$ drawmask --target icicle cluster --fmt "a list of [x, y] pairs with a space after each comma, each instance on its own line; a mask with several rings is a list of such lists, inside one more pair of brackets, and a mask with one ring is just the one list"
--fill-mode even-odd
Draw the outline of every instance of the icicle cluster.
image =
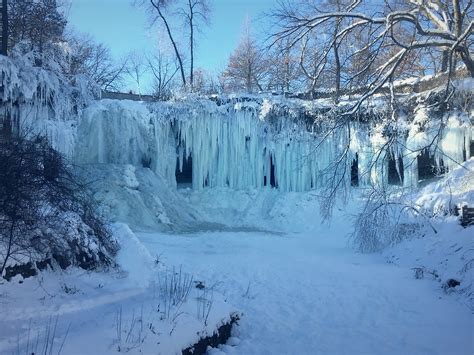
[[[289, 112], [272, 114], [267, 102], [261, 106], [254, 103], [228, 105], [221, 108], [210, 102], [197, 101], [159, 104], [148, 107], [144, 103], [105, 100], [86, 111], [79, 126], [78, 148], [76, 157], [79, 162], [92, 163], [131, 163], [137, 165], [147, 165], [167, 179], [172, 186], [176, 184], [175, 174], [176, 166], [181, 170], [185, 161], [192, 156], [192, 184], [194, 189], [200, 189], [204, 187], [257, 188], [273, 185], [284, 191], [304, 191], [325, 186], [331, 174], [331, 166], [349, 143], [348, 162], [356, 161], [359, 185], [388, 184], [388, 158], [390, 153], [396, 159], [402, 158], [405, 171], [398, 171], [399, 176], [405, 175], [404, 184], [408, 186], [416, 185], [418, 180], [416, 157], [431, 138], [429, 129], [415, 130], [424, 116], [423, 111], [416, 117], [406, 140], [400, 149], [390, 152], [385, 148], [386, 140], [381, 127], [354, 122], [349, 125], [350, 130], [338, 129], [325, 139], [319, 134], [310, 132]], [[451, 113], [434, 154], [439, 164], [443, 155], [449, 156], [455, 161], [463, 161], [469, 155], [470, 129], [469, 120], [461, 120], [457, 113]], [[345, 183], [350, 184], [351, 174], [345, 173]], [[450, 162], [443, 157], [444, 164], [450, 168]], [[403, 169], [397, 163], [395, 169]]]
[[24, 55], [14, 53], [14, 58], [0, 56], [0, 125], [8, 118], [14, 132], [20, 131], [24, 134], [42, 134], [47, 136], [53, 147], [67, 156], [72, 158], [76, 139], [75, 138], [77, 118], [81, 113], [82, 108], [92, 103], [97, 94], [96, 89], [86, 78], [79, 76], [72, 78], [67, 78], [58, 71], [48, 70], [50, 66], [55, 67], [59, 63], [44, 63], [43, 67], [34, 66], [34, 57], [31, 52]]
[[[325, 136], [324, 125], [332, 122], [330, 117], [324, 117], [328, 105], [291, 100], [265, 99], [258, 97], [207, 100], [189, 98], [174, 102], [147, 104], [138, 102], [107, 100], [94, 101], [84, 80], [76, 78], [74, 85], [50, 71], [33, 67], [26, 58], [13, 60], [0, 56], [0, 83], [3, 89], [0, 93], [0, 117], [13, 117], [18, 123], [18, 129], [30, 129], [47, 135], [55, 148], [79, 163], [115, 163], [149, 167], [162, 176], [172, 185], [176, 185], [176, 167], [181, 170], [185, 161], [192, 156], [192, 183], [194, 190], [206, 187], [257, 188], [275, 186], [284, 191], [305, 191], [326, 186], [334, 171], [335, 162], [341, 160], [342, 153], [346, 152], [342, 167], [338, 167], [336, 173], [342, 176], [344, 184], [349, 185], [356, 174], [358, 185], [387, 184], [395, 162], [396, 173], [405, 186], [416, 186], [418, 182], [418, 156], [426, 149], [439, 169], [443, 167], [450, 169], [470, 157], [472, 112], [452, 110], [441, 119], [433, 119], [428, 109], [419, 106], [413, 118], [407, 118], [396, 128], [397, 140], [388, 144], [387, 125], [382, 122], [363, 123], [355, 120]], [[305, 116], [309, 109], [323, 117], [317, 130], [309, 123]]]
[[418, 173], [418, 162], [417, 158], [421, 152], [426, 151], [433, 158], [437, 169], [440, 171], [444, 168], [452, 170], [470, 157], [472, 153], [470, 149], [471, 141], [474, 140], [471, 121], [474, 116], [473, 112], [460, 112], [455, 110], [446, 114], [442, 120], [438, 120], [430, 118], [429, 111], [424, 107], [420, 107], [417, 111], [409, 130], [405, 145], [399, 154], [402, 154], [404, 170], [404, 186], [417, 186], [419, 178]]
[[172, 185], [176, 184], [175, 168], [182, 169], [185, 160], [192, 156], [192, 186], [196, 189], [227, 186], [234, 189], [257, 188], [274, 185], [285, 191], [304, 191], [323, 186], [327, 178], [326, 170], [343, 147], [346, 134], [343, 130], [334, 133], [330, 139], [321, 140], [319, 136], [309, 132], [287, 116], [272, 117], [278, 124], [268, 122], [261, 114], [259, 106], [242, 105], [220, 108], [213, 104], [200, 102], [156, 105], [150, 110], [140, 103], [103, 100], [101, 104], [86, 111], [80, 123], [76, 158], [79, 163], [128, 163], [145, 165], [149, 162], [152, 169], [166, 178]]

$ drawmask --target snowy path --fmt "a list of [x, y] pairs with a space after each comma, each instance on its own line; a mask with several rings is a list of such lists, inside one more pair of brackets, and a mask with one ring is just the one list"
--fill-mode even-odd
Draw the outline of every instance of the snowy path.
[[165, 263], [184, 266], [209, 284], [219, 282], [218, 289], [226, 294], [227, 299], [245, 314], [236, 333], [240, 341], [236, 347], [224, 346], [221, 350], [231, 354], [428, 354], [473, 354], [473, 317], [468, 308], [453, 297], [443, 294], [437, 283], [429, 280], [416, 280], [410, 270], [385, 263], [380, 255], [360, 255], [346, 247], [344, 239], [332, 235], [343, 235], [339, 225], [337, 229], [324, 227], [324, 233], [275, 235], [256, 232], [222, 232], [173, 235], [142, 233], [138, 236], [153, 254], [161, 255]]

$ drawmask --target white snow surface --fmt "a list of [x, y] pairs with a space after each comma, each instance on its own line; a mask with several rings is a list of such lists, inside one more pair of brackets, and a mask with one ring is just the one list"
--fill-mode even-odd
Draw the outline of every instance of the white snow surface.
[[143, 246], [132, 231], [127, 224], [119, 223], [115, 223], [112, 227], [112, 231], [116, 237], [121, 247], [117, 256], [116, 261], [120, 266], [122, 270], [128, 273], [128, 280], [137, 286], [145, 287], [149, 285], [153, 278], [153, 267], [154, 261], [148, 249]]
[[[195, 287], [199, 279], [186, 270], [159, 262], [159, 255], [144, 247], [127, 225], [116, 223], [112, 228], [122, 247], [117, 257], [120, 268], [100, 273], [70, 268], [63, 272], [44, 270], [40, 276], [23, 280], [19, 275], [10, 282], [0, 281], [0, 301], [2, 312], [0, 323], [0, 354], [35, 353], [88, 354], [114, 354], [118, 353], [145, 354], [181, 354], [181, 350], [197, 342], [200, 337], [211, 335], [222, 324], [228, 321], [235, 308], [229, 304], [221, 293], [217, 292], [206, 282], [206, 288], [202, 290]], [[166, 291], [173, 274], [187, 277], [190, 287], [186, 298], [173, 305]], [[176, 283], [174, 287], [180, 288], [181, 283]]]
[[[168, 188], [164, 180], [147, 169], [114, 165], [102, 167], [111, 181], [100, 186], [104, 191], [114, 187], [113, 196], [124, 196], [124, 191], [140, 191], [143, 195], [151, 193], [150, 186], [158, 186], [169, 194], [159, 200], [165, 211], [172, 204], [178, 209], [188, 206], [188, 211], [198, 210], [196, 221], [187, 223], [188, 230], [158, 228], [135, 233], [123, 224], [114, 224], [114, 231], [123, 248], [117, 258], [122, 270], [103, 274], [82, 272], [72, 269], [63, 273], [43, 272], [40, 278], [30, 278], [19, 284], [19, 279], [0, 285], [2, 309], [0, 352], [7, 353], [26, 349], [28, 331], [34, 342], [39, 331], [41, 340], [51, 316], [59, 315], [55, 349], [59, 348], [70, 324], [63, 350], [65, 354], [101, 353], [111, 354], [127, 350], [131, 353], [175, 354], [204, 334], [209, 334], [235, 311], [243, 312], [228, 344], [208, 351], [213, 354], [472, 354], [472, 270], [467, 263], [472, 259], [472, 228], [463, 229], [452, 216], [436, 222], [438, 233], [407, 240], [379, 254], [357, 254], [347, 245], [347, 235], [352, 229], [351, 220], [362, 203], [356, 190], [346, 207], [337, 206], [331, 225], [323, 223], [318, 215], [317, 191], [284, 193], [275, 189], [236, 191], [228, 188], [178, 191]], [[208, 294], [193, 287], [189, 299], [168, 320], [161, 319], [164, 305], [159, 292], [165, 276], [182, 269], [207, 286]], [[413, 267], [436, 270], [440, 278], [433, 281], [428, 273], [421, 279], [415, 279]], [[198, 312], [203, 299], [212, 300], [212, 308], [206, 324]], [[445, 181], [464, 181], [467, 169], [454, 171]], [[461, 280], [461, 286], [444, 291], [442, 285], [450, 278]], [[116, 323], [121, 310], [123, 339], [118, 340]], [[134, 206], [146, 215], [151, 205]], [[428, 188], [433, 191], [444, 183], [440, 181]], [[124, 209], [129, 202], [134, 200], [122, 199]], [[126, 221], [126, 213], [116, 219]]]
[[[357, 254], [347, 247], [346, 235], [351, 229], [349, 213], [355, 213], [358, 205], [356, 199], [349, 210], [336, 212], [332, 225], [322, 224], [317, 215], [317, 204], [311, 195], [295, 193], [282, 198], [271, 199], [275, 204], [268, 207], [275, 229], [255, 231], [247, 230], [203, 232], [180, 235], [156, 233], [140, 233], [139, 237], [150, 250], [161, 251], [167, 263], [182, 263], [213, 282], [217, 282], [228, 300], [244, 313], [239, 327], [235, 329], [232, 342], [210, 352], [212, 354], [471, 354], [473, 350], [472, 341], [472, 311], [463, 293], [445, 293], [438, 282], [429, 278], [416, 280], [412, 268], [423, 264], [419, 257], [434, 264], [444, 260], [446, 253], [441, 247], [435, 254], [426, 252], [425, 248], [437, 246], [425, 237], [407, 242], [398, 249], [392, 249], [386, 254]], [[238, 193], [236, 205], [246, 199], [253, 202], [240, 210], [230, 207], [227, 217], [221, 212], [221, 220], [227, 219], [231, 224], [254, 220], [253, 211], [266, 205], [252, 193], [247, 198]], [[470, 241], [467, 230], [449, 242], [450, 233], [461, 229], [452, 226], [437, 238], [447, 239], [441, 245], [456, 243], [468, 249]], [[455, 277], [462, 261], [451, 260], [455, 267], [446, 268], [442, 277]], [[406, 248], [412, 250], [402, 260]], [[215, 197], [223, 195], [221, 190]], [[216, 206], [212, 214], [221, 207]]]
[[434, 215], [446, 215], [456, 207], [461, 207], [465, 205], [472, 207], [474, 203], [474, 156], [461, 165], [456, 167], [453, 171], [449, 173], [447, 177], [437, 182], [428, 185], [415, 195], [415, 203], [431, 214]]

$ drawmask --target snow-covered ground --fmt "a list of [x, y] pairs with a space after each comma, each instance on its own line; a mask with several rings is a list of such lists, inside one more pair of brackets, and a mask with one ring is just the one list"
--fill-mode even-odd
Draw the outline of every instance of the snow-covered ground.
[[[361, 209], [361, 194], [355, 189], [346, 206], [338, 205], [330, 224], [323, 223], [319, 216], [318, 192], [282, 192], [275, 189], [236, 191], [224, 188], [195, 191], [187, 189], [174, 190], [148, 170], [122, 166], [103, 165], [90, 167], [89, 172], [95, 175], [102, 169], [96, 195], [117, 222], [126, 220], [135, 226], [135, 233], [122, 223], [113, 224], [122, 247], [117, 260], [122, 270], [105, 273], [87, 273], [72, 269], [63, 273], [43, 272], [40, 277], [0, 284], [1, 320], [0, 353], [22, 354], [33, 347], [42, 350], [47, 339], [65, 354], [111, 354], [119, 352], [173, 354], [196, 341], [200, 335], [211, 334], [234, 310], [243, 314], [227, 345], [208, 350], [210, 354], [458, 354], [473, 354], [473, 312], [472, 293], [473, 227], [463, 229], [454, 217], [440, 217], [434, 223], [438, 233], [426, 231], [381, 253], [363, 254], [355, 252], [348, 243], [354, 214]], [[471, 201], [471, 184], [473, 158], [448, 178], [428, 186], [413, 196], [428, 209], [440, 211], [446, 201]], [[163, 299], [164, 278], [180, 272], [192, 279], [193, 285], [187, 301], [168, 311]], [[445, 290], [442, 286], [450, 278], [461, 280], [461, 286]], [[422, 279], [416, 279], [414, 268], [422, 268], [427, 271]], [[459, 193], [446, 193], [446, 184]], [[144, 225], [139, 228], [140, 214], [145, 218]], [[436, 271], [437, 278], [432, 277], [431, 271]]]
[[280, 235], [254, 232], [220, 232], [183, 235], [141, 234], [140, 238], [149, 249], [159, 251], [168, 263], [181, 264], [217, 284], [231, 304], [237, 305], [244, 314], [232, 343], [235, 347], [224, 345], [221, 352], [232, 354], [472, 354], [472, 315], [468, 308], [454, 297], [444, 294], [437, 283], [427, 280], [415, 280], [412, 270], [387, 264], [381, 256], [355, 254], [346, 248], [344, 239], [336, 236], [340, 228], [320, 230], [319, 235], [303, 234]]
[[[229, 345], [212, 350], [211, 354], [227, 353], [232, 354], [473, 354], [473, 316], [465, 296], [445, 293], [438, 283], [429, 279], [415, 279], [412, 268], [421, 262], [406, 256], [402, 267], [393, 261], [393, 256], [403, 254], [404, 250], [391, 249], [391, 254], [358, 254], [348, 247], [346, 238], [351, 228], [349, 213], [356, 210], [357, 202], [352, 203], [352, 211], [337, 211], [331, 225], [321, 224], [315, 209], [318, 203], [307, 194], [290, 194], [284, 208], [281, 201], [271, 200], [278, 206], [272, 205], [274, 225], [280, 232], [242, 230], [232, 231], [200, 232], [185, 234], [140, 233], [139, 238], [150, 251], [161, 254], [165, 263], [179, 264], [217, 285], [228, 301], [244, 313]], [[238, 220], [252, 215], [252, 209], [262, 205], [254, 195], [251, 204], [226, 216], [230, 221], [233, 217]], [[419, 258], [426, 243], [416, 240], [412, 245], [420, 244], [411, 254]], [[469, 246], [468, 231], [455, 240], [460, 245]], [[212, 192], [199, 193], [200, 201], [210, 202]], [[244, 200], [243, 193], [233, 193], [237, 204]], [[436, 257], [427, 256], [435, 264]], [[284, 218], [287, 222], [286, 227], [281, 222]]]
[[0, 306], [1, 310], [0, 329], [0, 354], [115, 354], [119, 353], [170, 354], [180, 354], [183, 349], [196, 343], [201, 336], [211, 335], [222, 324], [229, 321], [230, 315], [235, 309], [209, 287], [202, 289], [195, 287], [202, 281], [180, 267], [166, 266], [156, 260], [125, 224], [114, 224], [113, 229], [121, 245], [117, 260], [120, 268], [105, 273], [91, 272], [70, 268], [64, 272], [43, 271], [39, 277], [24, 279], [17, 275], [11, 282], [0, 281]]

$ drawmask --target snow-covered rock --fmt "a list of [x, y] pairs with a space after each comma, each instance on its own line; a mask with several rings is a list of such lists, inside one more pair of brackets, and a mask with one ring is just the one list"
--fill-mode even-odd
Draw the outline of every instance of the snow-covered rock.
[[416, 194], [416, 205], [420, 206], [430, 214], [443, 216], [452, 213], [455, 207], [460, 207], [467, 205], [474, 208], [474, 157], [457, 167], [444, 178], [439, 181], [427, 185]]

